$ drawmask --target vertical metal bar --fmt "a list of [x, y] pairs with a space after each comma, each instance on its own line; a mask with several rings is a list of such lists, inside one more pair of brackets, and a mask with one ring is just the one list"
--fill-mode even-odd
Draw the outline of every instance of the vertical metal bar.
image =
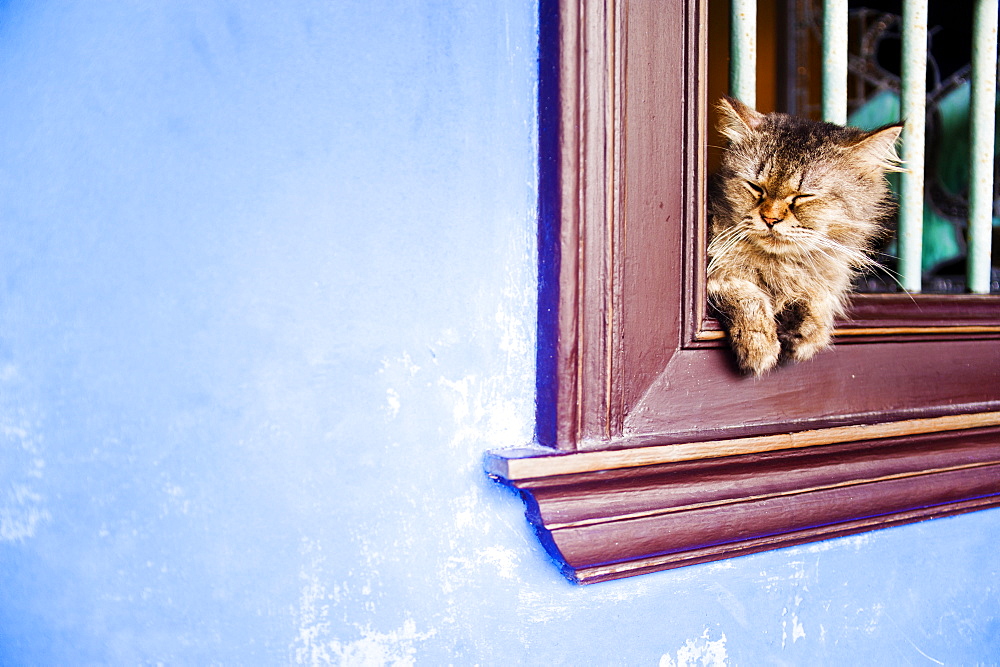
[[757, 13], [756, 0], [732, 0], [731, 9], [730, 54], [730, 94], [751, 107], [756, 107], [756, 49]]
[[847, 119], [848, 21], [848, 0], [825, 0], [823, 19], [823, 69], [822, 115], [824, 120], [844, 125]]
[[899, 271], [903, 288], [916, 293], [921, 290], [922, 260], [925, 121], [927, 46], [927, 0], [906, 0], [903, 5], [902, 72], [902, 115], [905, 122], [901, 155], [907, 169], [901, 176], [898, 237]]
[[970, 136], [971, 152], [970, 177], [970, 198], [967, 275], [969, 291], [976, 293], [988, 293], [990, 289], [991, 243], [993, 209], [993, 176], [997, 62], [998, 0], [976, 0], [973, 29], [972, 90], [970, 112]]

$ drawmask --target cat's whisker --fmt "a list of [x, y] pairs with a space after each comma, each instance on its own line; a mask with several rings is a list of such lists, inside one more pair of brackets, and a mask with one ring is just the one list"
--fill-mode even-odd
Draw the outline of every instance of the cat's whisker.
[[[877, 269], [890, 278], [897, 284], [904, 294], [908, 296], [913, 303], [916, 303], [917, 301], [906, 287], [903, 286], [903, 274], [894, 271], [880, 262], [872, 262], [872, 268]], [[884, 252], [875, 252], [874, 254], [893, 259], [897, 257]]]
[[[833, 248], [849, 257], [859, 270], [869, 269], [882, 273], [900, 287], [902, 291], [915, 303], [915, 300], [902, 284], [900, 274], [886, 267], [869, 255], [861, 251], [847, 247], [831, 239], [820, 237], [813, 240], [816, 241], [818, 249], [826, 255], [826, 247]], [[875, 253], [887, 256], [885, 253]]]
[[714, 257], [724, 256], [730, 252], [740, 243], [746, 239], [745, 234], [740, 234], [720, 240], [719, 243], [711, 245], [708, 250], [709, 254]]
[[[902, 274], [891, 269], [890, 269], [880, 262], [873, 262], [873, 267], [880, 270], [893, 280], [903, 293], [907, 294], [910, 298], [912, 302], [916, 303], [916, 300], [912, 296], [911, 292], [902, 284]], [[879, 252], [874, 252], [873, 254], [892, 259], [898, 259], [895, 255]]]
[[[873, 260], [872, 265], [873, 268], [877, 268], [889, 275], [895, 278], [899, 279], [903, 278], [901, 274], [887, 267], [883, 264], [877, 261]], [[890, 255], [886, 255], [884, 256], [891, 257]]]
[[719, 240], [744, 233], [747, 230], [745, 224], [741, 223], [720, 232], [713, 238], [712, 243], [718, 242]]
[[719, 254], [723, 254], [735, 243], [742, 239], [745, 235], [745, 231], [738, 226], [728, 229], [716, 236], [708, 246], [708, 250], [709, 254], [715, 256]]
[[707, 274], [710, 275], [715, 271], [719, 264], [726, 256], [730, 254], [735, 247], [747, 238], [747, 229], [737, 226], [724, 231], [717, 236], [708, 246], [708, 253], [711, 257], [707, 270]]
[[839, 257], [845, 260], [855, 269], [862, 269], [877, 265], [873, 259], [862, 252], [827, 239], [827, 240], [815, 242], [815, 247], [828, 256], [833, 258]]
[[916, 301], [909, 290], [902, 284], [902, 275], [897, 272], [892, 270], [877, 262], [873, 262], [870, 267], [871, 268], [880, 271], [884, 274], [898, 286], [903, 294], [906, 294], [911, 301], [916, 305]]
[[861, 251], [846, 246], [832, 239], [819, 235], [810, 235], [808, 244], [812, 249], [837, 262], [844, 262], [856, 269], [863, 269], [873, 264], [873, 260]]

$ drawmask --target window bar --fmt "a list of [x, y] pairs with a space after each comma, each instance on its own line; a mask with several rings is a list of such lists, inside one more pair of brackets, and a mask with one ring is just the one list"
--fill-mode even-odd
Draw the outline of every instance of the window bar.
[[824, 0], [823, 23], [822, 116], [825, 121], [844, 125], [847, 120], [847, 82], [848, 8], [847, 0]]
[[992, 219], [993, 215], [993, 175], [997, 62], [998, 0], [977, 0], [974, 17], [973, 32], [972, 85], [970, 112], [970, 142], [972, 151], [970, 169], [970, 195], [967, 278], [969, 290], [975, 293], [990, 293]]
[[756, 45], [757, 13], [756, 0], [732, 0], [731, 9], [730, 40], [730, 95], [739, 99], [752, 108], [756, 108]]
[[902, 288], [911, 292], [921, 291], [922, 260], [925, 121], [927, 44], [927, 0], [906, 0], [903, 4], [902, 73], [901, 115], [905, 122], [901, 155], [906, 171], [901, 174], [899, 210], [898, 251]]

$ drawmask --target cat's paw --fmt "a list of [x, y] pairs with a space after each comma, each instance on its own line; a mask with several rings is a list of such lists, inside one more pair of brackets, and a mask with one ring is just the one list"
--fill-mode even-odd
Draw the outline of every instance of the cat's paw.
[[784, 339], [788, 357], [797, 362], [805, 361], [811, 358], [821, 351], [830, 347], [831, 343], [831, 331], [827, 328], [817, 328], [813, 330], [800, 331], [795, 335]]
[[740, 367], [745, 372], [759, 376], [775, 367], [778, 363], [781, 351], [781, 346], [775, 330], [753, 330], [734, 327], [729, 330], [730, 341]]

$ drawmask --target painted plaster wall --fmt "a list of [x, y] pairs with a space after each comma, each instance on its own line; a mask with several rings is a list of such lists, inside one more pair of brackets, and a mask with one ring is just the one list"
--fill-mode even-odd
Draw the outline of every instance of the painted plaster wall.
[[561, 580], [526, 524], [519, 499], [481, 474], [483, 451], [530, 441], [534, 411], [535, 5], [531, 2], [226, 1], [108, 2], [4, 0], [0, 13], [0, 665], [149, 664], [623, 664], [964, 664], [1000, 661], [1000, 512], [984, 513], [585, 588]]

